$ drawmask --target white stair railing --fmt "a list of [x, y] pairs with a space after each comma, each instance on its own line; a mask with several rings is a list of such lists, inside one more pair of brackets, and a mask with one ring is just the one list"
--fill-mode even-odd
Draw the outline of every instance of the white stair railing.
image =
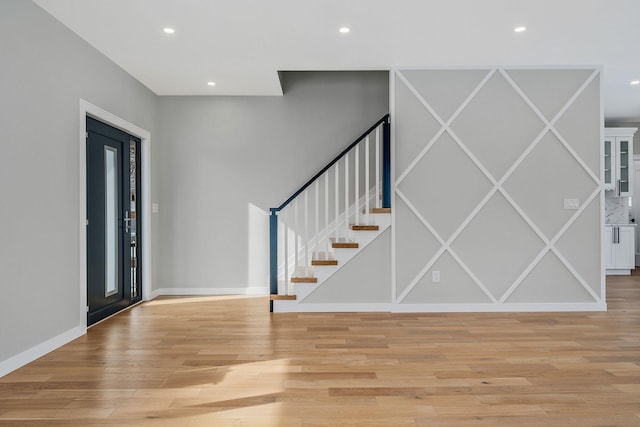
[[[360, 137], [282, 204], [277, 208], [271, 208], [270, 223], [270, 286], [272, 295], [290, 295], [290, 281], [314, 281], [313, 260], [329, 260], [333, 258], [332, 239], [345, 242], [352, 236], [351, 225], [372, 225], [371, 207], [389, 207], [390, 191], [388, 187], [389, 161], [389, 116], [385, 115]], [[372, 150], [370, 140], [376, 141]]]

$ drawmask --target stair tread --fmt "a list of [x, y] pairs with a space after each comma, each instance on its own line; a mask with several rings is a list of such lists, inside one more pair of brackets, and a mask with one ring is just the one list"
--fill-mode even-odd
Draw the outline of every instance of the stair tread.
[[346, 238], [331, 238], [332, 246], [334, 248], [358, 248], [359, 244], [358, 243]]
[[372, 208], [371, 211], [371, 213], [391, 213], [391, 208]]
[[270, 300], [295, 300], [297, 299], [296, 295], [270, 295]]
[[353, 224], [349, 226], [351, 227], [350, 228], [355, 231], [375, 231], [379, 230], [379, 226], [377, 225], [367, 225]]
[[317, 266], [321, 266], [338, 265], [338, 260], [334, 259], [314, 259], [316, 260], [312, 260], [312, 265]]
[[317, 283], [317, 277], [292, 277], [291, 280], [292, 283]]
[[333, 248], [346, 249], [355, 249], [359, 247], [358, 243], [333, 243], [332, 246]]

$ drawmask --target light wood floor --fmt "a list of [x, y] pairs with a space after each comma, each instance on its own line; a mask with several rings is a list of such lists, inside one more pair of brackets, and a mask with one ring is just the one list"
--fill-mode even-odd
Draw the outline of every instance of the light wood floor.
[[268, 314], [266, 298], [163, 298], [144, 304], [92, 328], [88, 334], [33, 363], [0, 379], [0, 425], [31, 426], [284, 426], [592, 426], [640, 426], [640, 276], [608, 279], [608, 313], [484, 314]]

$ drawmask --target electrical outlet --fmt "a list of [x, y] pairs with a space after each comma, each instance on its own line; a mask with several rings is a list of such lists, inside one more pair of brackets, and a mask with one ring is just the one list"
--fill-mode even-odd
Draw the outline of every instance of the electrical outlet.
[[564, 198], [564, 209], [567, 210], [575, 210], [579, 209], [579, 199], [568, 198]]
[[437, 283], [441, 282], [440, 281], [440, 271], [433, 271], [432, 274], [432, 282]]

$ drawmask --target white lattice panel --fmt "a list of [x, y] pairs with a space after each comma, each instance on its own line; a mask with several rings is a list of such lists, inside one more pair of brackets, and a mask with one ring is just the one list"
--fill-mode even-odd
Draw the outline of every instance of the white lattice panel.
[[[453, 310], [456, 305], [485, 304], [502, 311], [505, 307], [527, 304], [529, 308], [562, 309], [562, 304], [593, 304], [594, 310], [604, 306], [603, 277], [593, 264], [601, 265], [601, 190], [599, 156], [599, 137], [592, 122], [601, 123], [599, 91], [600, 71], [595, 69], [531, 70], [494, 68], [467, 70], [394, 70], [392, 99], [395, 152], [394, 261], [394, 294], [396, 306], [420, 304], [439, 304]], [[562, 198], [578, 198], [581, 204], [577, 210], [563, 210]], [[440, 281], [434, 280], [434, 270], [442, 275]], [[593, 235], [585, 239], [585, 230]], [[582, 129], [580, 121], [589, 123]]]

